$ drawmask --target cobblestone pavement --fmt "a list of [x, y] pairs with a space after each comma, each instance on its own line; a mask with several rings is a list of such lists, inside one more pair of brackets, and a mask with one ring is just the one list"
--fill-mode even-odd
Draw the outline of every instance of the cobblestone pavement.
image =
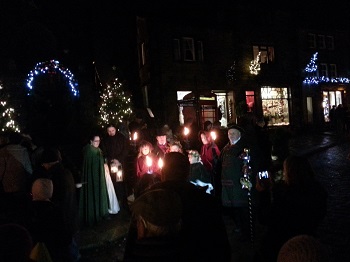
[[[320, 239], [328, 249], [331, 258], [330, 262], [341, 262], [350, 261], [350, 161], [346, 158], [350, 150], [350, 139], [345, 139], [339, 140], [339, 137], [332, 134], [324, 133], [308, 135], [292, 139], [291, 143], [290, 152], [293, 153], [308, 156], [315, 170], [317, 178], [325, 187], [329, 195], [328, 204], [328, 211], [326, 217], [322, 223], [319, 231]], [[99, 262], [122, 261], [125, 241], [125, 235], [127, 231], [128, 222], [128, 218], [127, 214], [121, 214], [113, 217], [110, 221], [105, 222], [91, 232], [82, 232], [81, 237], [81, 241], [82, 247], [81, 251], [82, 257], [81, 262]], [[233, 232], [234, 226], [231, 220], [224, 217], [231, 244], [232, 252], [232, 261], [245, 262], [251, 262], [255, 250], [258, 248], [260, 236], [264, 229], [257, 224], [254, 237], [255, 242], [242, 242], [237, 239]]]

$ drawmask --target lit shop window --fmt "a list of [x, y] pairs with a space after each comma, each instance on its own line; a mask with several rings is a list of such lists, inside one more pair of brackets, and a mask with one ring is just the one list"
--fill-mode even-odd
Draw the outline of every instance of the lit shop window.
[[289, 119], [289, 106], [288, 108], [289, 100], [288, 88], [280, 88], [265, 86], [261, 89], [262, 103], [263, 114], [265, 120], [269, 126], [288, 125], [290, 124]]

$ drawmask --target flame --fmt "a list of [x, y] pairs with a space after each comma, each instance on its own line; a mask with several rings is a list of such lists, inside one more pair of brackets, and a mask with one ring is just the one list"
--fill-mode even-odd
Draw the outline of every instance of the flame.
[[162, 168], [164, 164], [163, 160], [161, 159], [163, 158], [159, 158], [158, 163], [159, 168], [162, 169]]
[[134, 132], [133, 136], [133, 140], [137, 140], [138, 136], [137, 132]]
[[187, 136], [188, 135], [190, 131], [189, 128], [185, 127], [184, 128], [184, 135]]
[[217, 140], [216, 139], [216, 134], [213, 130], [212, 132], [211, 130], [210, 135], [211, 136], [213, 141]]
[[152, 165], [152, 159], [148, 156], [146, 156], [146, 163], [148, 167], [151, 167]]

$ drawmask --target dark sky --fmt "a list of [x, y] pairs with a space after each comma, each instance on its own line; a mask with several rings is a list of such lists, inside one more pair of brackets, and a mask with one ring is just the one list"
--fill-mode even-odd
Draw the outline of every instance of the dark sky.
[[[0, 4], [0, 33], [1, 37], [0, 46], [0, 72], [8, 69], [10, 61], [15, 59], [17, 68], [24, 67], [24, 72], [38, 61], [45, 59], [59, 59], [76, 70], [81, 69], [95, 61], [103, 77], [107, 80], [116, 74], [123, 75], [128, 78], [133, 78], [132, 68], [137, 64], [137, 58], [135, 52], [135, 15], [147, 12], [156, 13], [175, 14], [195, 21], [199, 15], [213, 16], [215, 10], [222, 8], [229, 13], [232, 5], [218, 1], [204, 1], [182, 0], [178, 1], [128, 0], [123, 1], [111, 0], [16, 0], [6, 1], [2, 0]], [[296, 24], [303, 22], [307, 24], [324, 24], [325, 28], [329, 25], [349, 29], [348, 22], [349, 3], [335, 0], [331, 2], [317, 1], [289, 1], [282, 4], [271, 1], [238, 1], [232, 1], [232, 3], [241, 5], [248, 13], [257, 14], [263, 14], [278, 8], [292, 13]], [[117, 71], [111, 71], [113, 66], [117, 67]], [[249, 22], [244, 20], [242, 24]]]

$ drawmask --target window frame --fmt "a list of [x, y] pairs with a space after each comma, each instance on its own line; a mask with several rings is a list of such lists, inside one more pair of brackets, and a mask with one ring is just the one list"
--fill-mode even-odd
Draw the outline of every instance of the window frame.
[[183, 61], [188, 62], [192, 62], [196, 61], [195, 48], [194, 43], [194, 39], [190, 37], [182, 37], [183, 56]]

